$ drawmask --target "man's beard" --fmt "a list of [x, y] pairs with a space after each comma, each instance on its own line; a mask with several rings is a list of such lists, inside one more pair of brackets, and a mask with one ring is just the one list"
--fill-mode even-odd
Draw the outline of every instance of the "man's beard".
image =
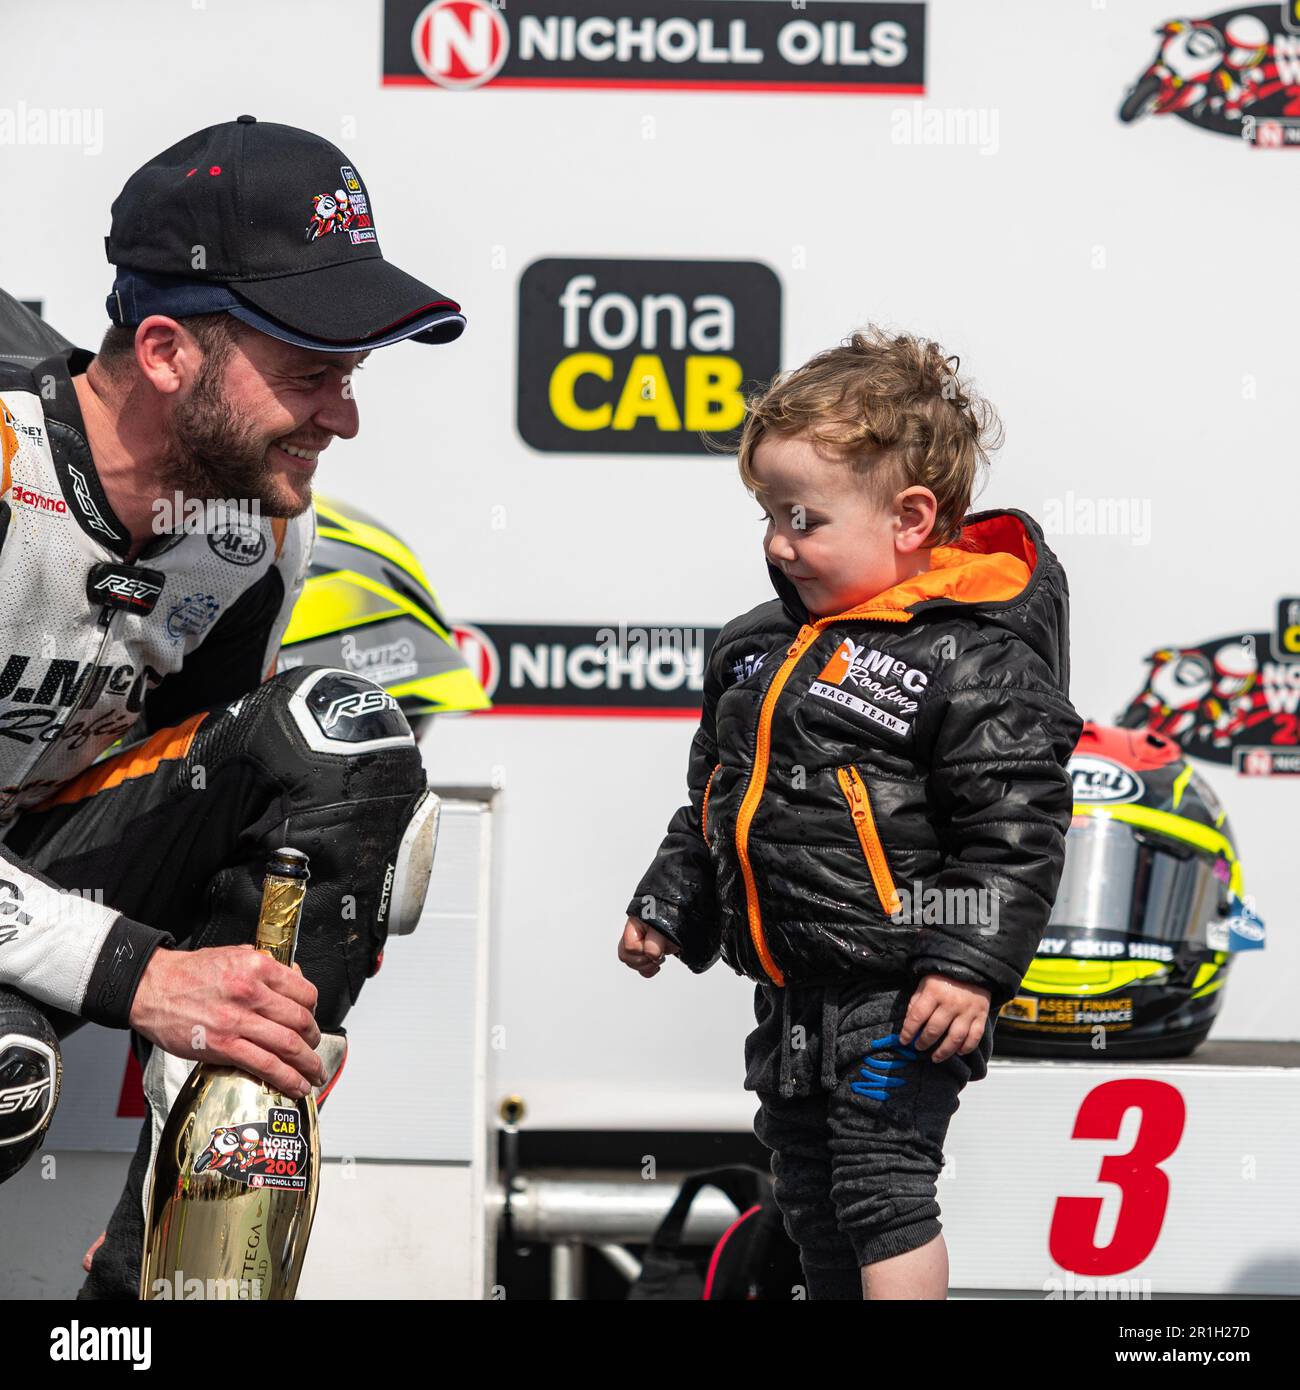
[[310, 504], [310, 487], [305, 501], [288, 500], [274, 487], [274, 472], [266, 456], [270, 442], [226, 397], [223, 392], [224, 364], [207, 359], [188, 399], [175, 405], [171, 415], [166, 445], [159, 466], [159, 482], [164, 494], [179, 491], [184, 499], [227, 500], [251, 507], [255, 502], [262, 515], [288, 517], [300, 515]]

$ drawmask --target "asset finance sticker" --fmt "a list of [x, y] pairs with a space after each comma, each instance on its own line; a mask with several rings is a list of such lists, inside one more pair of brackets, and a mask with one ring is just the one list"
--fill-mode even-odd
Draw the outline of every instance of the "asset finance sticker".
[[1038, 1011], [1038, 1000], [1031, 996], [1017, 996], [1003, 1005], [999, 1012], [999, 1016], [1011, 1019], [1016, 1021], [1033, 1022], [1037, 1021]]

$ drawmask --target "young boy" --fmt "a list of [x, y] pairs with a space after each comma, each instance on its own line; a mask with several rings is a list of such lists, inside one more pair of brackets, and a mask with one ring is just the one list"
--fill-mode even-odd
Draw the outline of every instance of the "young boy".
[[802, 1258], [809, 1298], [946, 1298], [948, 1269], [935, 1192], [944, 1138], [964, 1083], [985, 1076], [998, 1008], [1014, 995], [1043, 934], [1062, 868], [1073, 799], [1065, 766], [1083, 725], [1068, 698], [1068, 587], [1034, 520], [1018, 510], [966, 514], [978, 463], [986, 463], [997, 416], [957, 380], [937, 344], [871, 329], [779, 376], [751, 402], [738, 450], [741, 478], [762, 505], [769, 574], [778, 596], [725, 625], [711, 653], [689, 769], [689, 794], [629, 906], [618, 956], [648, 978], [674, 953], [698, 974], [718, 958], [756, 982], [756, 1029], [746, 1041], [746, 1088], [758, 1093], [757, 1137], [771, 1150], [775, 1197]]

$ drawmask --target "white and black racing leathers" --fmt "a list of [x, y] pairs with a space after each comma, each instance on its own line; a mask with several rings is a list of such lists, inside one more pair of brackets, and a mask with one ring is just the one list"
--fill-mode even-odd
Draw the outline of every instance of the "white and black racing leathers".
[[[127, 566], [130, 536], [108, 503], [90, 451], [66, 358], [53, 357], [31, 369], [0, 362], [0, 423], [4, 481], [0, 494], [0, 590], [6, 598], [0, 624], [0, 841], [18, 811], [40, 804], [120, 739], [128, 742], [245, 693], [273, 672], [278, 646], [304, 582], [316, 529], [312, 508], [292, 520], [256, 518], [232, 509], [210, 530], [206, 508], [198, 529], [173, 531], [201, 519], [166, 497], [158, 511], [160, 534]], [[139, 976], [165, 932], [96, 903], [90, 883], [74, 902], [0, 843], [0, 983], [88, 1020], [124, 1026]]]
[[[268, 856], [283, 846], [307, 853], [311, 875], [301, 917], [296, 961], [316, 990], [321, 1059], [335, 1076], [344, 1054], [343, 1018], [381, 962], [386, 936], [415, 926], [428, 885], [438, 813], [416, 741], [395, 698], [355, 672], [320, 665], [275, 672], [280, 641], [308, 572], [315, 522], [311, 510], [292, 520], [172, 515], [178, 529], [151, 542], [127, 565], [130, 541], [99, 483], [70, 375], [71, 354], [26, 368], [0, 363], [3, 487], [0, 491], [0, 578], [9, 601], [0, 623], [0, 1134], [0, 1182], [20, 1170], [42, 1141], [59, 1095], [59, 1040], [86, 1021], [127, 1028], [138, 983], [155, 951], [252, 943]], [[189, 1065], [133, 1034], [149, 1110], [125, 1186], [81, 1297], [134, 1298], [137, 1292], [145, 1194], [162, 1122]]]

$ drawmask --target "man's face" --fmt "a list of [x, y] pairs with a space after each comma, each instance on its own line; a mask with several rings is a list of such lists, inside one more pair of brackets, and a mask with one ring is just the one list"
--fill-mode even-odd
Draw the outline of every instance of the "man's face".
[[194, 383], [173, 405], [168, 423], [168, 439], [162, 463], [163, 486], [200, 499], [231, 499], [248, 504], [256, 501], [263, 515], [293, 517], [308, 509], [312, 499], [311, 481], [319, 453], [336, 437], [353, 438], [358, 430], [358, 414], [350, 385], [351, 374], [369, 354], [365, 352], [339, 354], [318, 352], [288, 344], [257, 331], [241, 335], [222, 362], [206, 354]]
[[896, 519], [891, 509], [881, 509], [849, 465], [827, 457], [807, 437], [767, 435], [757, 444], [751, 467], [759, 486], [757, 497], [767, 523], [763, 543], [768, 560], [790, 578], [803, 602], [813, 616], [825, 616], [850, 610], [899, 582], [895, 549]]

